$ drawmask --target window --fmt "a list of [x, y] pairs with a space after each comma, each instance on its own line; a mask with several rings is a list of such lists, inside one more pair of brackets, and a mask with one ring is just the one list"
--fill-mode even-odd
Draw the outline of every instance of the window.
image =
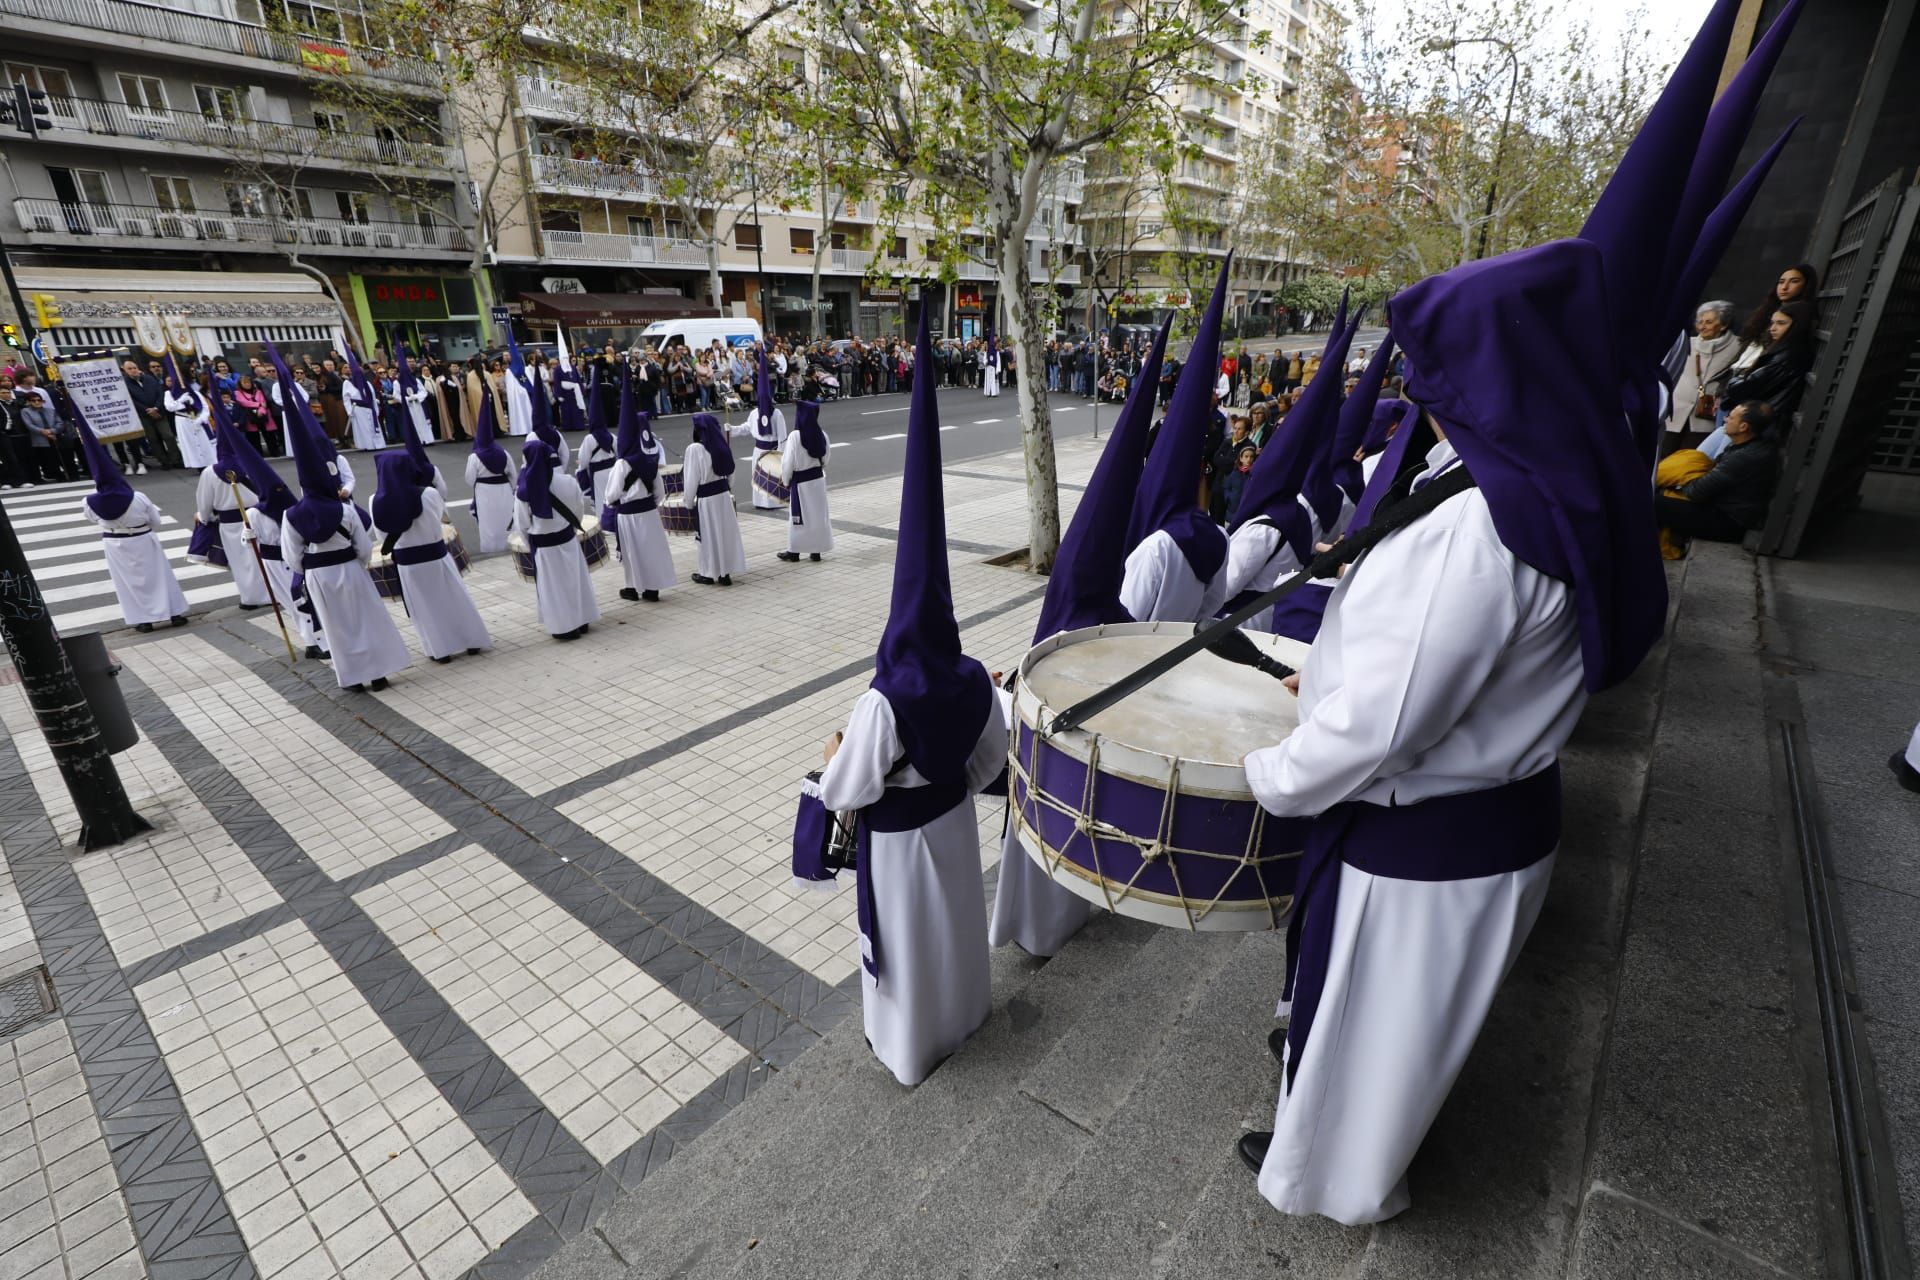
[[742, 249], [757, 249], [761, 247], [761, 228], [758, 224], [736, 223], [734, 230], [735, 247]]
[[243, 217], [262, 218], [268, 215], [264, 188], [258, 184], [247, 184], [227, 182], [224, 188], [229, 214], [237, 218]]
[[82, 204], [105, 205], [111, 202], [106, 172], [50, 166], [48, 172], [57, 200], [64, 204]]
[[905, 260], [908, 256], [908, 241], [906, 236], [894, 236], [891, 241], [888, 257], [898, 260]]
[[148, 175], [155, 203], [162, 210], [180, 213], [191, 213], [197, 211], [190, 180], [185, 177], [176, 176]]
[[313, 220], [315, 216], [311, 192], [304, 188], [299, 188], [294, 191], [296, 213], [302, 220]]
[[796, 228], [789, 228], [790, 249], [794, 254], [811, 255], [814, 250], [814, 230], [807, 228]]
[[370, 221], [370, 198], [366, 192], [335, 191], [334, 195], [339, 217], [344, 222], [366, 226]]
[[628, 215], [627, 220], [627, 232], [630, 238], [637, 239], [652, 239], [655, 234], [655, 226], [654, 219], [649, 216], [638, 216]]
[[684, 221], [670, 218], [665, 221], [665, 234], [667, 239], [677, 241], [686, 239]]
[[325, 134], [345, 134], [348, 130], [348, 123], [345, 113], [320, 109], [314, 109], [314, 126], [317, 132]]
[[543, 209], [540, 222], [542, 231], [550, 231], [579, 233], [582, 228], [581, 219], [578, 211], [565, 209]]
[[228, 125], [239, 124], [244, 118], [241, 95], [235, 88], [221, 86], [194, 85], [194, 92], [197, 105], [202, 116], [211, 123]]
[[163, 85], [159, 78], [125, 73], [120, 73], [117, 78], [122, 98], [132, 111], [159, 114], [167, 112], [167, 103]]
[[288, 0], [285, 7], [288, 18], [294, 25], [311, 32], [338, 40], [344, 38], [344, 30], [339, 13], [327, 7]]
[[63, 69], [11, 62], [4, 63], [4, 79], [6, 84], [25, 83], [29, 88], [41, 90], [49, 96], [49, 111], [55, 116], [72, 118], [75, 113], [72, 101], [73, 91], [68, 73]]

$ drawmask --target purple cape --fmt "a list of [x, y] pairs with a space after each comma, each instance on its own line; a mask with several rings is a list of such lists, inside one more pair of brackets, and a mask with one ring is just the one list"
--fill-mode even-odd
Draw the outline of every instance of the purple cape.
[[115, 463], [110, 453], [94, 434], [76, 401], [70, 397], [71, 409], [85, 460], [96, 491], [86, 499], [90, 508], [103, 519], [114, 520], [124, 514], [136, 493]]
[[523, 450], [523, 464], [517, 487], [517, 497], [527, 503], [534, 516], [549, 519], [554, 513], [550, 492], [551, 479], [558, 467], [558, 455], [543, 440], [529, 439]]
[[404, 532], [422, 513], [422, 484], [411, 460], [404, 452], [389, 450], [376, 455], [377, 490], [371, 505], [371, 512], [375, 525], [386, 535]]
[[625, 461], [645, 492], [651, 494], [659, 463], [658, 447], [649, 448], [648, 415], [637, 409], [631, 374], [623, 366], [619, 399], [619, 424], [615, 452], [619, 459]]
[[338, 499], [339, 481], [329, 466], [334, 451], [314, 418], [309, 404], [300, 398], [289, 369], [274, 344], [267, 342], [267, 354], [276, 371], [284, 405], [287, 441], [295, 461], [302, 497], [286, 513], [286, 519], [307, 543], [322, 542], [340, 528], [345, 520], [345, 505]]
[[734, 471], [735, 463], [728, 436], [714, 416], [707, 413], [697, 413], [692, 416], [693, 439], [706, 447], [715, 477], [721, 479], [730, 478]]
[[1356, 388], [1342, 404], [1328, 459], [1330, 477], [1349, 498], [1356, 500], [1364, 486], [1360, 464], [1354, 456], [1362, 447], [1372, 427], [1378, 402], [1395, 347], [1390, 335], [1383, 340], [1366, 367]]
[[829, 445], [826, 435], [818, 423], [819, 403], [810, 401], [797, 401], [795, 405], [796, 411], [796, 433], [800, 436], [802, 447], [813, 457], [825, 460]]
[[490, 473], [503, 475], [507, 468], [508, 458], [505, 449], [496, 442], [496, 410], [490, 380], [482, 374], [481, 401], [476, 417], [474, 438], [471, 452], [479, 459], [483, 468]]

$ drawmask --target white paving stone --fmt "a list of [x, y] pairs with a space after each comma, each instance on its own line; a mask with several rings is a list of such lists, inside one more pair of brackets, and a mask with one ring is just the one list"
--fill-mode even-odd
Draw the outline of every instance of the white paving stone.
[[135, 993], [182, 1090], [186, 1107], [258, 1270], [266, 1279], [367, 1273], [441, 1279], [473, 1267], [536, 1215], [534, 1208], [448, 1104], [304, 924], [292, 922], [139, 986]]

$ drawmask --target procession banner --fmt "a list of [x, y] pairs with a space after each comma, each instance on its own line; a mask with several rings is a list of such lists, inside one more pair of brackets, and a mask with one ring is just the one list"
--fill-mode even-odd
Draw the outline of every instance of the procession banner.
[[144, 430], [117, 362], [111, 357], [62, 361], [58, 367], [60, 381], [100, 441], [111, 442], [143, 437]]

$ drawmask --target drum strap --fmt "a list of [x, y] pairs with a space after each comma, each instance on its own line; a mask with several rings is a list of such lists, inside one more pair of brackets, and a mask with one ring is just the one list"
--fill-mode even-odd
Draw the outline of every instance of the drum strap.
[[1445, 502], [1474, 487], [1475, 482], [1464, 466], [1455, 466], [1403, 500], [1382, 504], [1368, 525], [1345, 536], [1294, 575], [1209, 625], [1195, 624], [1195, 635], [1101, 691], [1088, 696], [1053, 719], [1047, 730], [1052, 734], [1070, 730], [1134, 693], [1199, 652], [1231, 644], [1226, 635], [1315, 579], [1333, 576], [1341, 565], [1349, 564], [1391, 534], [1429, 514]]

